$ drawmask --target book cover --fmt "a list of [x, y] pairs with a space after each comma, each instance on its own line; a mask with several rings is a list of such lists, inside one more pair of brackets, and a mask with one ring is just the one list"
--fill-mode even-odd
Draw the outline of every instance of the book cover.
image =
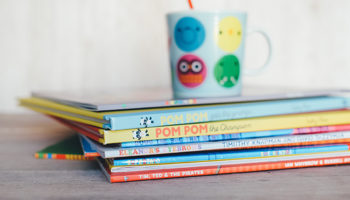
[[73, 135], [55, 144], [49, 146], [35, 153], [35, 158], [40, 159], [55, 159], [74, 160], [92, 160], [95, 158], [89, 157], [85, 157], [80, 144], [79, 137], [78, 135]]
[[312, 153], [296, 155], [283, 156], [279, 156], [254, 158], [232, 159], [228, 160], [220, 160], [212, 161], [212, 160], [200, 162], [176, 163], [164, 164], [152, 165], [130, 166], [114, 166], [107, 162], [111, 172], [114, 173], [122, 173], [142, 171], [148, 171], [164, 169], [186, 168], [199, 167], [214, 166], [219, 165], [242, 164], [252, 163], [259, 162], [264, 162], [279, 161], [292, 160], [312, 158], [328, 157], [333, 156], [340, 156], [344, 155], [348, 156], [350, 155], [350, 151], [337, 151], [335, 152], [330, 152]]
[[228, 164], [222, 165], [218, 163], [210, 166], [193, 167], [189, 168], [174, 168], [153, 170], [149, 170], [134, 172], [123, 172], [115, 173], [111, 172], [107, 165], [103, 159], [98, 159], [98, 162], [102, 170], [108, 179], [111, 183], [116, 182], [123, 182], [147, 180], [151, 180], [168, 178], [187, 177], [196, 176], [213, 175], [233, 173], [248, 172], [261, 171], [296, 168], [312, 167], [333, 165], [348, 164], [350, 163], [350, 156], [348, 152], [343, 152], [339, 153], [312, 154], [317, 156], [311, 156], [307, 157], [303, 156], [293, 158], [291, 157], [283, 157], [288, 159], [279, 160], [277, 159], [268, 161], [245, 163], [232, 164]]
[[216, 135], [200, 136], [186, 137], [166, 139], [138, 141], [130, 142], [126, 142], [120, 143], [121, 147], [129, 147], [152, 146], [156, 145], [177, 144], [201, 142], [217, 141], [239, 139], [244, 139], [264, 137], [268, 137], [290, 135], [303, 134], [322, 133], [340, 131], [350, 131], [350, 125], [333, 125], [331, 126], [326, 126], [308, 127], [289, 129], [284, 129], [263, 131], [251, 132], [237, 133]]
[[156, 127], [172, 125], [187, 124], [238, 119], [287, 114], [343, 109], [349, 107], [349, 99], [344, 97], [316, 97], [314, 98], [309, 98], [269, 101], [247, 103], [243, 103], [203, 106], [194, 106], [171, 108], [148, 109], [107, 112], [93, 112], [64, 105], [41, 99], [35, 98], [21, 99], [21, 105], [22, 105], [39, 112], [95, 126], [106, 129], [115, 130], [138, 128]]
[[[192, 143], [216, 141], [253, 138], [266, 137], [280, 136], [291, 135], [304, 134], [323, 133], [341, 131], [350, 131], [350, 124], [346, 124], [344, 125], [336, 125], [324, 126], [308, 127], [289, 129], [283, 129], [262, 131], [250, 132], [236, 133], [215, 135], [199, 136], [185, 137], [165, 139], [139, 141], [129, 142], [125, 142], [118, 144], [121, 147], [127, 148], [128, 147], [134, 147], [151, 146], [171, 144], [177, 144]], [[103, 136], [99, 133], [98, 128], [92, 126], [81, 124], [80, 125], [75, 122], [69, 121], [54, 117], [52, 118], [58, 121], [71, 128], [79, 133], [89, 137], [89, 138], [99, 142], [101, 141]]]
[[133, 166], [150, 165], [165, 164], [176, 163], [199, 162], [221, 160], [237, 159], [252, 158], [264, 157], [279, 156], [285, 156], [302, 154], [317, 153], [339, 151], [345, 151], [349, 150], [348, 144], [333, 144], [331, 145], [319, 145], [291, 147], [273, 148], [254, 149], [246, 150], [236, 150], [216, 151], [204, 152], [190, 153], [170, 155], [158, 156], [150, 156], [144, 157], [128, 158], [124, 159], [120, 158], [108, 159], [111, 165], [116, 167], [121, 166]]
[[80, 136], [79, 135], [79, 139], [83, 153], [85, 157], [96, 157], [100, 156], [98, 152], [91, 146], [89, 142], [88, 142]]
[[128, 87], [127, 89], [120, 89], [117, 91], [61, 91], [49, 92], [45, 91], [37, 92], [33, 92], [32, 96], [49, 100], [78, 108], [95, 111], [123, 110], [128, 109], [150, 108], [161, 107], [179, 106], [201, 104], [210, 104], [225, 103], [254, 101], [297, 98], [321, 96], [327, 96], [344, 92], [343, 90], [293, 90], [289, 90], [289, 93], [285, 93], [285, 89], [271, 88], [264, 88], [264, 90], [251, 88], [245, 89], [242, 96], [230, 97], [205, 98], [187, 99], [173, 99], [171, 89], [165, 88], [130, 90]]
[[103, 129], [93, 130], [83, 124], [69, 121], [62, 119], [58, 119], [63, 123], [79, 132], [79, 130], [84, 130], [84, 132], [90, 132], [99, 137], [98, 142], [105, 144], [109, 144], [136, 141], [152, 140], [176, 138], [209, 135], [217, 135], [237, 133], [253, 132], [262, 131], [284, 129], [290, 129], [304, 127], [339, 125], [350, 124], [350, 110], [344, 110], [342, 111], [334, 111], [310, 113], [266, 117], [242, 119], [191, 124], [159, 127], [154, 127], [139, 129], [132, 129], [111, 131]]
[[208, 122], [250, 118], [276, 115], [280, 115], [311, 112], [330, 110], [343, 109], [349, 107], [349, 99], [341, 97], [319, 97], [317, 98], [308, 98], [287, 100], [255, 102], [253, 103], [241, 103], [210, 106], [202, 106], [181, 108], [166, 110], [153, 111], [137, 113], [119, 114], [113, 114], [105, 115], [103, 119], [110, 121], [110, 126], [106, 129], [117, 130], [139, 128], [156, 127], [187, 124]]
[[83, 136], [103, 158], [109, 158], [156, 155], [190, 152], [221, 150], [246, 149], [257, 148], [279, 147], [286, 146], [299, 146], [323, 144], [350, 143], [350, 131], [340, 131], [338, 132], [334, 132], [314, 134], [281, 136], [273, 137], [266, 137], [249, 139], [231, 140], [195, 143], [175, 144], [154, 146], [132, 147], [124, 148], [119, 145], [107, 146], [102, 145], [84, 136]]

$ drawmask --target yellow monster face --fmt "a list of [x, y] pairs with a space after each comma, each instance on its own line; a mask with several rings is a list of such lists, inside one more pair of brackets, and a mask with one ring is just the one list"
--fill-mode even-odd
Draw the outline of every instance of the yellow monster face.
[[229, 16], [231, 17], [226, 17], [220, 21], [219, 26], [216, 32], [216, 38], [218, 46], [223, 50], [227, 52], [232, 52], [236, 50], [239, 46], [241, 42], [242, 38], [242, 29], [240, 21], [235, 17]]

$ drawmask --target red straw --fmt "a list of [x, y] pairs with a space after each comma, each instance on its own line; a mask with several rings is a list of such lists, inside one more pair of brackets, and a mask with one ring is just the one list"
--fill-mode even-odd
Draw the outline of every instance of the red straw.
[[190, 9], [193, 9], [193, 6], [191, 0], [188, 0], [188, 2]]

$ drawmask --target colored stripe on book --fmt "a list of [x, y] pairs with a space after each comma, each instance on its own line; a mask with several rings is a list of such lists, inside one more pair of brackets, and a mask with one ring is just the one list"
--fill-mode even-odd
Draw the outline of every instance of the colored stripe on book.
[[242, 164], [260, 162], [283, 161], [285, 160], [315, 158], [323, 157], [326, 155], [338, 156], [345, 155], [350, 155], [350, 151], [336, 151], [334, 152], [327, 152], [313, 153], [293, 155], [279, 156], [260, 157], [254, 158], [226, 159], [228, 160], [205, 161], [199, 162], [177, 163], [162, 164], [154, 165], [129, 166], [114, 166], [107, 162], [109, 165], [111, 172], [116, 173], [126, 173], [131, 172], [144, 171], [164, 169], [185, 168], [198, 167], [202, 167], [219, 165]]
[[164, 126], [208, 122], [247, 118], [259, 117], [275, 115], [290, 114], [321, 111], [344, 109], [349, 106], [349, 99], [345, 97], [334, 97], [328, 96], [326, 97], [320, 97], [263, 101], [257, 102], [208, 105], [193, 106], [170, 108], [146, 109], [141, 109], [109, 112], [93, 112], [68, 106], [37, 98], [20, 99], [22, 105], [28, 107], [39, 112], [75, 121], [77, 121], [106, 129], [117, 130]]
[[238, 151], [237, 150], [225, 151], [206, 152], [194, 153], [190, 153], [177, 155], [161, 156], [153, 156], [122, 159], [119, 158], [113, 159], [112, 164], [115, 166], [127, 166], [148, 165], [163, 164], [174, 163], [197, 162], [205, 161], [222, 160], [231, 159], [267, 157], [272, 156], [277, 156], [294, 155], [301, 154], [316, 153], [338, 151], [344, 151], [349, 150], [349, 146], [346, 144], [336, 144], [334, 145], [320, 145], [297, 147], [271, 148], [267, 149], [242, 150]]
[[61, 154], [43, 153], [35, 153], [35, 158], [40, 159], [52, 159], [69, 160], [94, 160], [94, 157], [85, 157], [84, 155], [66, 154]]
[[218, 141], [234, 139], [244, 139], [264, 137], [268, 137], [288, 135], [320, 133], [323, 133], [337, 131], [345, 131], [350, 130], [350, 125], [335, 125], [331, 126], [309, 127], [290, 129], [271, 130], [265, 131], [249, 132], [241, 133], [223, 134], [219, 135], [199, 136], [187, 137], [177, 138], [165, 139], [140, 141], [128, 142], [121, 143], [121, 147], [126, 147], [124, 148], [131, 147], [152, 146], [156, 145], [177, 144], [190, 143], [201, 142]]
[[35, 153], [35, 158], [42, 159], [56, 159], [77, 160], [91, 160], [95, 158], [88, 158], [84, 156], [82, 149], [80, 145], [79, 136], [77, 135], [73, 135], [55, 144], [49, 146]]
[[[258, 131], [263, 131], [283, 129], [291, 129], [303, 127], [328, 126], [350, 124], [350, 110], [345, 110], [341, 111], [333, 111], [312, 113], [275, 116], [256, 118], [232, 120], [213, 122], [184, 125], [159, 127], [154, 127], [143, 129], [134, 129], [111, 131], [100, 129], [98, 133], [84, 124], [79, 123], [79, 127], [77, 122], [72, 123], [71, 121], [57, 118], [68, 126], [73, 128], [85, 135], [94, 133], [94, 135], [100, 134], [101, 135], [98, 141], [104, 144], [109, 144], [126, 142], [165, 139], [200, 136], [216, 135], [252, 132], [251, 135]], [[85, 131], [89, 128], [89, 132]]]
[[288, 115], [245, 119], [232, 120], [213, 122], [184, 125], [173, 126], [155, 127], [140, 129], [133, 129], [113, 131], [109, 131], [101, 129], [101, 133], [103, 133], [105, 144], [133, 141], [162, 139], [208, 135], [217, 135], [235, 133], [251, 132], [271, 130], [282, 129], [289, 129], [303, 127], [325, 126], [332, 125], [350, 124], [350, 113], [349, 109], [344, 111], [335, 111], [312, 113]]
[[212, 142], [192, 143], [183, 144], [151, 146], [139, 147], [123, 148], [118, 146], [112, 147], [107, 147], [97, 143], [89, 139], [84, 136], [87, 141], [93, 146], [102, 157], [107, 158], [111, 158], [135, 156], [155, 155], [175, 153], [190, 152], [216, 150], [243, 149], [252, 148], [263, 148], [272, 147], [291, 146], [308, 145], [340, 143], [350, 143], [350, 131], [338, 131], [340, 132], [321, 133], [317, 134], [295, 135], [276, 137], [269, 137], [249, 139], [235, 140], [216, 141]]
[[105, 166], [102, 160], [98, 160], [99, 165], [109, 181], [113, 183], [114, 182], [127, 182], [132, 181], [151, 180], [169, 178], [185, 177], [198, 176], [208, 175], [223, 174], [233, 173], [248, 172], [259, 171], [274, 170], [283, 169], [298, 168], [311, 167], [332, 165], [349, 164], [350, 162], [350, 155], [346, 155], [342, 156], [312, 158], [306, 159], [288, 160], [271, 162], [253, 163], [246, 164], [228, 165], [219, 165], [215, 166], [201, 167], [185, 169], [184, 168], [164, 170], [147, 171], [143, 172], [118, 174], [111, 173]]

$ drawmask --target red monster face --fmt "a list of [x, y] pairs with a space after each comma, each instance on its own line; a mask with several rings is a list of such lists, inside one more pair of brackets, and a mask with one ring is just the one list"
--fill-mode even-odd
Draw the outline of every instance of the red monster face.
[[202, 59], [197, 56], [191, 54], [187, 54], [187, 55], [182, 56], [179, 60], [177, 64], [177, 75], [179, 79], [180, 82], [186, 87], [193, 88], [198, 86], [205, 80], [207, 73], [207, 69], [204, 62], [203, 63]]

